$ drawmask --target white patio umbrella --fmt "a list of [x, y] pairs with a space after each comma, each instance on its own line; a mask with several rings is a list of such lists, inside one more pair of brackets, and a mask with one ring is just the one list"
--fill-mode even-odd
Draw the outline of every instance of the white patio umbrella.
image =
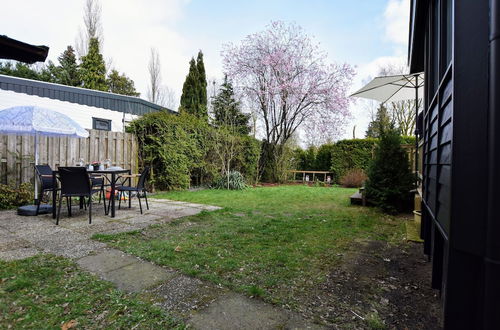
[[[422, 71], [421, 73], [386, 76], [382, 76], [376, 77], [362, 88], [351, 95], [351, 96], [375, 100], [382, 103], [402, 101], [411, 100], [415, 100], [415, 106], [416, 112], [415, 117], [416, 121], [418, 117], [418, 100], [423, 97], [424, 79], [424, 74]], [[418, 138], [417, 136], [415, 155], [415, 170], [418, 171]]]
[[405, 100], [417, 100], [423, 95], [424, 79], [424, 73], [418, 73], [414, 74], [404, 75], [382, 76], [376, 77], [371, 81], [350, 96], [363, 98], [372, 99], [382, 103], [402, 101]]
[[[34, 149], [35, 157], [35, 165], [38, 165], [38, 140], [39, 136], [64, 136], [82, 138], [88, 137], [89, 133], [77, 123], [67, 116], [58, 112], [48, 109], [35, 106], [17, 106], [9, 108], [0, 111], [0, 134], [9, 134], [32, 135], [35, 137]], [[36, 201], [38, 188], [37, 180], [35, 178], [35, 199]]]

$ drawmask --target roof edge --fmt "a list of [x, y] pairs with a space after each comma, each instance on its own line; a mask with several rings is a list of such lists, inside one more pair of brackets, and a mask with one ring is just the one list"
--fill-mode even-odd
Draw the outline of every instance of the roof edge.
[[[79, 87], [70, 86], [48, 82], [41, 81], [0, 74], [0, 89], [20, 92], [12, 88], [5, 87], [5, 85], [11, 84], [26, 87], [44, 88], [52, 91], [65, 92], [80, 95], [85, 95], [105, 99], [117, 100], [130, 103], [136, 103], [158, 111], [162, 110], [166, 110], [171, 113], [177, 113], [177, 112], [167, 108], [143, 99], [139, 97], [118, 94], [102, 91], [93, 90]], [[55, 96], [50, 98], [68, 102], [92, 106], [94, 105], [83, 102], [77, 102], [65, 99], [59, 98]], [[43, 97], [48, 97], [37, 93], [26, 93], [28, 94]], [[111, 109], [112, 110], [122, 111], [123, 110]]]

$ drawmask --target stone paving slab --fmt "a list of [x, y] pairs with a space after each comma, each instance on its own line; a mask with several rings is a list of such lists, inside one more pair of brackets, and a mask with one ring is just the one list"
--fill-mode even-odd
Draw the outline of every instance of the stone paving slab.
[[251, 299], [235, 293], [229, 293], [211, 304], [209, 307], [202, 311], [194, 314], [188, 322], [189, 325], [197, 329], [216, 330], [237, 330], [270, 329], [323, 329], [323, 327], [305, 321], [290, 311], [284, 310], [265, 303], [259, 300]]
[[174, 312], [184, 318], [189, 317], [189, 315], [192, 311], [204, 308], [214, 301], [220, 296], [228, 292], [228, 290], [224, 288], [211, 283], [207, 282], [181, 274], [151, 290], [152, 293], [160, 299], [159, 305], [164, 309], [171, 312]]
[[107, 223], [97, 224], [93, 224], [90, 226], [84, 226], [74, 229], [74, 231], [89, 239], [95, 234], [113, 234], [133, 231], [137, 229], [136, 227], [128, 225], [122, 222], [109, 222]]
[[79, 266], [95, 274], [100, 275], [123, 267], [138, 262], [137, 258], [130, 256], [118, 250], [114, 249], [106, 249], [99, 253], [94, 255], [90, 255], [79, 259], [77, 262]]
[[34, 246], [47, 253], [48, 253], [74, 259], [80, 258], [86, 256], [95, 251], [106, 247], [107, 246], [103, 243], [87, 239], [73, 240], [69, 237], [60, 235], [50, 235], [45, 239], [35, 242], [34, 241]]
[[31, 247], [31, 245], [28, 241], [11, 236], [12, 237], [3, 237], [5, 238], [0, 237], [0, 251], [4, 251], [15, 250], [23, 248], [27, 248]]
[[22, 248], [18, 248], [4, 251], [0, 251], [0, 259], [2, 260], [9, 261], [23, 259], [24, 259], [38, 254], [42, 252], [40, 251], [35, 248], [28, 247], [24, 247]]
[[171, 279], [177, 275], [177, 272], [160, 267], [148, 262], [136, 262], [100, 275], [102, 278], [115, 284], [118, 288], [127, 292], [139, 292]]
[[153, 211], [152, 213], [160, 216], [167, 217], [171, 219], [175, 219], [179, 218], [186, 217], [200, 213], [203, 210], [199, 208], [181, 208], [179, 209], [173, 210], [167, 213], [168, 212], [162, 211]]
[[150, 224], [158, 223], [162, 218], [162, 216], [154, 214], [149, 214], [145, 215], [140, 215], [136, 217], [133, 217], [125, 219], [122, 221], [124, 222], [132, 225], [145, 223]]

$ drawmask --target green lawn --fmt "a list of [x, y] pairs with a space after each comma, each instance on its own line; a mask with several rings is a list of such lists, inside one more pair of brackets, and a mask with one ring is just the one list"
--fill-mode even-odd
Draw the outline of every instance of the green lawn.
[[308, 287], [320, 282], [329, 268], [339, 261], [342, 252], [346, 250], [354, 240], [370, 239], [375, 240], [400, 241], [404, 235], [404, 224], [397, 219], [383, 215], [375, 209], [349, 205], [349, 196], [356, 190], [352, 189], [299, 186], [279, 186], [281, 187], [252, 188], [242, 191], [208, 190], [192, 192], [185, 191], [162, 194], [155, 197], [221, 206], [225, 209], [213, 212], [204, 212], [198, 215], [180, 219], [168, 224], [153, 226], [142, 231], [112, 235], [97, 235], [93, 237], [113, 246], [161, 265], [169, 266], [180, 270], [187, 274], [224, 285], [234, 290], [241, 291], [253, 296], [260, 296], [269, 301], [285, 304], [293, 304], [291, 297], [306, 292]]
[[41, 255], [30, 258], [10, 262], [0, 261], [0, 328], [60, 329], [63, 323], [74, 320], [78, 323], [77, 328], [95, 329], [100, 328], [112, 329], [149, 328], [182, 328], [175, 321], [150, 302], [133, 295], [127, 295], [113, 288], [112, 284], [102, 281], [91, 275], [80, 271], [74, 263], [66, 259], [48, 255]]

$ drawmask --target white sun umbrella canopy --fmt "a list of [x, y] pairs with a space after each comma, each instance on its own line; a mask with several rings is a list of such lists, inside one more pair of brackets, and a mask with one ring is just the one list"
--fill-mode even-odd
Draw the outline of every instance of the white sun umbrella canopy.
[[[359, 90], [350, 96], [375, 100], [382, 103], [403, 101], [410, 100], [415, 100], [415, 121], [418, 117], [418, 111], [419, 99], [423, 98], [424, 86], [424, 72], [405, 75], [381, 76], [375, 78]], [[415, 170], [418, 171], [418, 139], [417, 137], [415, 147]]]
[[[88, 137], [89, 133], [77, 123], [67, 116], [58, 112], [48, 109], [35, 106], [17, 106], [9, 108], [0, 111], [0, 134], [8, 134], [31, 135], [35, 136], [35, 142], [34, 146], [35, 152], [35, 165], [38, 165], [38, 136], [64, 136], [82, 138]], [[37, 180], [35, 180], [35, 200], [37, 191]]]
[[351, 95], [351, 96], [375, 100], [382, 103], [419, 99], [423, 97], [424, 79], [424, 73], [415, 73], [417, 74], [402, 75], [384, 76], [376, 77], [366, 85]]

